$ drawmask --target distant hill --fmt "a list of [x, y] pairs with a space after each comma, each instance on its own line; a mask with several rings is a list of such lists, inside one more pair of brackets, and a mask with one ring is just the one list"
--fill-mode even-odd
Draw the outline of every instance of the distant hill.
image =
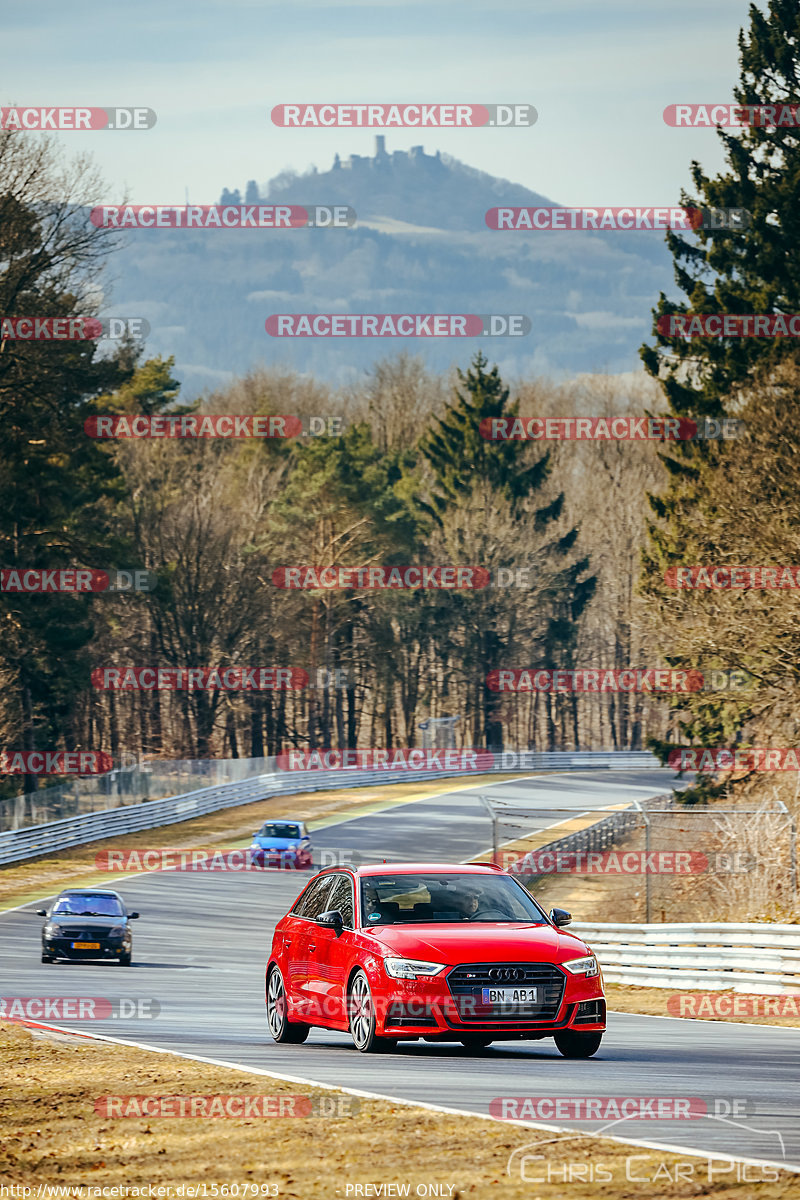
[[[673, 291], [672, 263], [660, 232], [494, 232], [484, 226], [485, 210], [498, 205], [545, 205], [557, 203], [514, 183], [487, 175], [445, 155], [423, 153], [422, 147], [388, 154], [379, 136], [374, 157], [336, 158], [330, 171], [280, 174], [259, 188], [252, 180], [241, 192], [224, 190], [220, 202], [245, 203], [348, 204], [357, 211], [357, 227], [344, 230], [132, 230], [112, 264], [114, 283], [109, 313], [145, 317], [151, 325], [147, 353], [174, 354], [187, 397], [261, 362], [285, 364], [336, 383], [360, 376], [373, 362], [404, 347], [424, 355], [434, 369], [465, 364], [479, 346], [510, 375], [552, 374], [561, 376], [592, 370], [625, 371], [638, 367], [637, 348], [651, 330], [650, 310], [660, 291]], [[453, 339], [371, 338], [278, 339], [267, 336], [263, 325], [269, 314], [300, 312], [476, 313], [525, 314], [532, 320], [532, 333], [522, 338]]]

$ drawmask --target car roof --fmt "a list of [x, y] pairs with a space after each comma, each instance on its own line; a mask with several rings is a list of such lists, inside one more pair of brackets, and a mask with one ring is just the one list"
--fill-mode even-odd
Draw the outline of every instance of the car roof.
[[432, 863], [428, 862], [416, 863], [373, 864], [366, 864], [362, 866], [351, 868], [357, 876], [362, 877], [377, 875], [412, 874], [446, 874], [450, 873], [484, 875], [495, 875], [502, 872], [495, 866], [491, 864], [472, 864]]
[[277, 817], [266, 818], [261, 824], [273, 824], [282, 823], [303, 824], [306, 822], [302, 819], [290, 816], [281, 816]]
[[70, 888], [62, 890], [56, 897], [90, 895], [109, 896], [121, 900], [122, 898], [119, 893], [111, 889], [91, 888], [83, 887], [85, 888]]

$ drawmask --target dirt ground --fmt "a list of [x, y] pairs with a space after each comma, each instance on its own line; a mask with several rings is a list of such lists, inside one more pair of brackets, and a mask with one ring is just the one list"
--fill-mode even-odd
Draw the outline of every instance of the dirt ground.
[[[636, 1200], [714, 1196], [730, 1200], [785, 1200], [798, 1195], [798, 1176], [765, 1168], [623, 1145], [609, 1139], [553, 1133], [474, 1117], [439, 1113], [386, 1101], [363, 1099], [130, 1047], [33, 1033], [13, 1023], [0, 1022], [0, 1183], [29, 1187], [35, 1200], [55, 1200], [54, 1186], [79, 1188], [75, 1196], [95, 1200], [103, 1186], [145, 1190], [115, 1193], [118, 1197], [149, 1196], [148, 1185], [165, 1200], [199, 1196], [257, 1197], [275, 1195], [293, 1200], [319, 1200], [400, 1194], [457, 1198], [493, 1195], [509, 1200]], [[283, 1096], [284, 1117], [106, 1116], [95, 1108], [101, 1097], [165, 1096]], [[317, 1115], [327, 1106], [342, 1116], [287, 1116], [302, 1104], [291, 1097], [310, 1097]], [[126, 1102], [111, 1111], [125, 1112]]]

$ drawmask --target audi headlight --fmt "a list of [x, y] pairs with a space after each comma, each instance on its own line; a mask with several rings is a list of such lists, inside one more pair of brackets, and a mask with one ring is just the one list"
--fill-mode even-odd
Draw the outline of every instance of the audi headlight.
[[588, 955], [564, 962], [559, 964], [572, 974], [581, 974], [589, 977], [598, 975], [599, 969], [595, 955]]
[[401, 958], [387, 958], [383, 961], [386, 972], [391, 978], [406, 979], [415, 979], [421, 977], [431, 977], [437, 975], [445, 969], [445, 964], [441, 964]]

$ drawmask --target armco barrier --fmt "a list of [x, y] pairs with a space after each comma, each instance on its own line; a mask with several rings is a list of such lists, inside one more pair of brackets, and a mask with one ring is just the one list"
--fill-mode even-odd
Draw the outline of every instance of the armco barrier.
[[596, 954], [608, 982], [681, 989], [722, 990], [765, 994], [800, 993], [800, 925], [751, 923], [685, 923], [641, 924], [575, 922], [569, 927], [589, 944]]
[[[201, 789], [181, 795], [82, 814], [40, 824], [0, 832], [0, 865], [23, 860], [85, 843], [180, 822], [193, 817], [275, 796], [303, 792], [437, 779], [470, 775], [465, 771], [367, 770], [285, 771], [259, 775], [239, 782]], [[661, 766], [650, 752], [544, 752], [522, 751], [497, 754], [492, 768], [479, 766], [474, 775], [608, 767], [630, 769]]]
[[[587, 852], [600, 852], [615, 844], [618, 838], [633, 829], [640, 828], [642, 824], [641, 810], [626, 810], [608, 816], [593, 824], [571, 834], [538, 847], [529, 853], [537, 856], [550, 853]], [[545, 873], [525, 872], [524, 863], [527, 855], [524, 851], [519, 858], [519, 865], [511, 868], [525, 883], [544, 877]]]

